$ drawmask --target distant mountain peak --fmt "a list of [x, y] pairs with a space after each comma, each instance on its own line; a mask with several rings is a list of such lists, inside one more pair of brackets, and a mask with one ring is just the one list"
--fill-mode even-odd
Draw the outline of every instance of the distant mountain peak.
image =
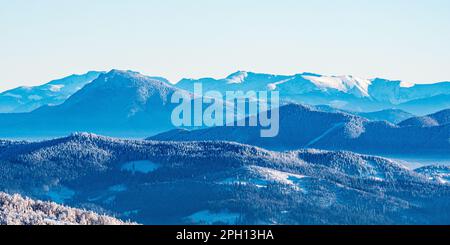
[[238, 71], [228, 76], [226, 79], [229, 84], [236, 84], [241, 83], [248, 77], [249, 73], [245, 71]]
[[426, 116], [418, 117], [413, 117], [409, 119], [402, 121], [399, 125], [404, 127], [407, 126], [431, 127], [449, 124], [450, 122], [450, 109], [446, 109]]
[[136, 71], [129, 70], [125, 70], [113, 69], [112, 70], [106, 73], [105, 75], [108, 76], [117, 76], [115, 75], [124, 76], [142, 76], [142, 74]]
[[83, 103], [83, 107], [87, 108], [94, 107], [99, 104], [101, 105], [98, 109], [109, 107], [114, 107], [116, 111], [122, 109], [125, 111], [145, 110], [149, 99], [153, 97], [159, 97], [159, 103], [166, 104], [168, 99], [168, 95], [179, 90], [172, 85], [168, 83], [163, 78], [151, 77], [143, 75], [138, 72], [120, 70], [114, 69], [107, 73], [99, 76], [98, 78], [68, 99], [63, 105], [66, 106], [80, 106], [79, 102]]
[[370, 80], [361, 78], [355, 77], [351, 75], [333, 76], [310, 76], [304, 75], [303, 77], [308, 80], [312, 82], [318, 87], [324, 89], [334, 89], [343, 92], [352, 94], [358, 97], [370, 97], [369, 88], [372, 83]]
[[100, 76], [96, 80], [91, 83], [92, 87], [99, 88], [101, 87], [106, 88], [134, 88], [142, 92], [150, 90], [160, 90], [175, 89], [166, 79], [157, 77], [152, 77], [144, 75], [138, 72], [132, 71], [127, 71], [114, 69]]
[[[44, 130], [49, 135], [66, 135], [72, 132], [91, 132], [109, 135], [126, 135], [130, 137], [152, 134], [172, 129], [171, 114], [175, 105], [170, 102], [171, 95], [177, 91], [186, 92], [169, 84], [163, 79], [145, 76], [139, 73], [130, 71], [113, 70], [107, 73], [103, 74], [72, 95], [60, 105], [44, 107], [28, 114], [18, 115], [4, 115], [5, 120], [0, 120], [1, 124], [12, 120], [23, 129], [17, 131], [29, 130], [41, 134]], [[95, 138], [95, 135], [85, 134], [71, 135], [73, 141], [81, 137]], [[1, 127], [8, 131], [13, 132], [18, 130]], [[19, 125], [20, 120], [23, 124]]]
[[227, 78], [232, 78], [238, 76], [246, 76], [250, 73], [253, 73], [251, 72], [246, 71], [241, 70], [234, 72], [227, 76]]
[[129, 71], [113, 69], [114, 70], [112, 70], [100, 77], [101, 78], [106, 82], [108, 82], [114, 79], [119, 80], [121, 80], [116, 78], [122, 78], [125, 80], [129, 81], [139, 79], [145, 79], [146, 77], [140, 73], [138, 72], [133, 71]]
[[56, 105], [61, 104], [68, 98], [76, 92], [97, 78], [97, 77], [104, 72], [95, 71], [91, 71], [81, 75], [75, 74], [59, 79], [54, 80], [39, 86], [30, 87], [28, 86], [23, 86], [0, 93], [0, 113], [15, 113], [30, 112], [40, 107], [48, 105]]

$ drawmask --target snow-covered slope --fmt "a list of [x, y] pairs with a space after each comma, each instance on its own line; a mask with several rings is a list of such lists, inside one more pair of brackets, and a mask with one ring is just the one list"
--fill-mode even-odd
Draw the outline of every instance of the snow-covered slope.
[[450, 220], [449, 212], [444, 212], [450, 203], [450, 186], [431, 180], [427, 176], [405, 168], [391, 160], [347, 152], [337, 152], [313, 150], [305, 150], [285, 152], [273, 152], [252, 146], [226, 142], [162, 142], [113, 139], [90, 134], [75, 134], [68, 137], [49, 141], [31, 143], [23, 142], [3, 142], [0, 151], [0, 188], [19, 191], [24, 194], [41, 199], [50, 199], [70, 205], [116, 214], [120, 218], [146, 224], [198, 224], [202, 223], [253, 224], [448, 224]]
[[351, 94], [357, 97], [370, 97], [369, 92], [369, 86], [371, 85], [371, 81], [367, 79], [363, 79], [350, 76], [303, 76], [304, 78], [313, 82], [317, 87], [325, 90], [330, 89], [334, 89], [342, 92]]
[[415, 117], [405, 120], [398, 124], [401, 126], [411, 126], [426, 127], [430, 127], [443, 125], [450, 124], [450, 109], [448, 109], [433, 114], [421, 117]]
[[450, 167], [448, 166], [427, 166], [415, 170], [416, 172], [426, 176], [431, 180], [433, 180], [443, 184], [449, 184], [450, 186]]
[[[350, 75], [342, 76], [326, 76], [308, 73], [287, 76], [283, 75], [276, 75], [239, 71], [223, 79], [204, 78], [199, 80], [191, 79], [183, 79], [176, 86], [188, 90], [193, 90], [193, 83], [202, 83], [205, 90], [210, 90], [229, 91], [240, 90], [247, 91], [251, 90], [260, 91], [279, 91], [282, 99], [302, 103], [306, 103], [314, 105], [327, 105], [342, 109], [359, 112], [363, 112], [376, 111], [390, 109], [404, 109], [409, 112], [419, 115], [427, 112], [431, 113], [435, 111], [445, 109], [449, 107], [446, 101], [439, 98], [450, 95], [450, 82], [446, 82], [431, 84], [417, 85], [402, 81], [394, 81], [383, 79], [367, 79], [355, 77]], [[420, 100], [429, 100], [432, 105], [429, 109], [413, 102]]]
[[130, 224], [108, 216], [97, 214], [93, 212], [61, 206], [55, 203], [49, 202], [36, 201], [29, 198], [25, 198], [18, 195], [10, 195], [0, 192], [0, 225], [125, 225]]
[[63, 103], [66, 99], [89, 83], [96, 79], [102, 72], [92, 71], [82, 75], [72, 75], [61, 79], [55, 80], [43, 85], [34, 87], [20, 87], [0, 93], [0, 113], [18, 113], [29, 112], [45, 105], [57, 105]]
[[255, 73], [242, 71], [239, 71], [234, 73], [223, 79], [203, 78], [198, 80], [192, 79], [182, 79], [176, 86], [186, 90], [193, 91], [194, 85], [196, 83], [202, 83], [204, 91], [213, 90], [217, 90], [222, 92], [230, 90], [239, 89], [246, 91], [253, 90], [257, 91], [266, 90], [270, 84], [274, 84], [282, 82], [287, 79], [292, 78], [288, 76]]
[[222, 79], [205, 78], [197, 80], [191, 79], [183, 79], [176, 86], [188, 90], [193, 90], [193, 83], [202, 83], [205, 90], [216, 90], [223, 91], [239, 89], [246, 91], [253, 90], [260, 91], [271, 90], [278, 90], [287, 94], [303, 94], [313, 92], [334, 93], [338, 92], [347, 93], [359, 97], [369, 97], [368, 88], [371, 84], [370, 80], [358, 78], [351, 76], [323, 76], [307, 73], [299, 74], [291, 76], [264, 74], [243, 71], [239, 71], [230, 75], [226, 78]]

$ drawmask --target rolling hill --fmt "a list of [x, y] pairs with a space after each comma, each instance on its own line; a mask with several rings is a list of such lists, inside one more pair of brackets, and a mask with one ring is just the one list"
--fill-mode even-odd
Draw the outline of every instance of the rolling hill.
[[299, 150], [284, 152], [274, 152], [251, 146], [226, 142], [164, 142], [114, 139], [90, 134], [75, 134], [68, 137], [42, 142], [24, 142], [2, 141], [0, 145], [0, 188], [9, 192], [18, 192], [38, 199], [51, 200], [68, 205], [110, 214], [120, 218], [146, 224], [449, 224], [450, 217], [446, 211], [450, 202], [450, 185], [429, 178], [387, 159], [341, 151]]
[[447, 124], [450, 124], [450, 109], [440, 111], [436, 113], [421, 117], [415, 117], [405, 120], [398, 124], [401, 126], [411, 126], [424, 127], [443, 126]]
[[443, 156], [450, 156], [450, 124], [434, 127], [401, 127], [387, 122], [371, 121], [351, 114], [320, 111], [314, 108], [295, 104], [280, 107], [280, 130], [279, 135], [273, 138], [260, 138], [261, 127], [218, 127], [189, 131], [174, 131], [161, 134], [148, 138], [152, 140], [181, 141], [224, 140], [249, 144], [276, 150], [286, 150], [304, 148], [313, 148], [333, 150], [347, 150], [364, 153], [379, 154], [390, 154], [413, 153], [425, 154], [432, 153], [439, 154]]
[[393, 124], [397, 124], [403, 121], [411, 118], [415, 116], [415, 115], [399, 109], [388, 109], [386, 110], [372, 112], [358, 113], [359, 116], [366, 118], [373, 121], [385, 121], [389, 122]]

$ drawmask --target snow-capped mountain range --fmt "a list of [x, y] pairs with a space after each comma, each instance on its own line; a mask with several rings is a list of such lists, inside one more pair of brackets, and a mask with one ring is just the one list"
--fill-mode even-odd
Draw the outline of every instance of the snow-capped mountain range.
[[[44, 106], [29, 113], [18, 113], [0, 114], [0, 138], [41, 138], [58, 137], [80, 131], [90, 132], [112, 136], [142, 138], [174, 129], [171, 119], [171, 113], [176, 104], [170, 104], [170, 96], [175, 92], [181, 92], [193, 97], [189, 92], [171, 84], [163, 78], [145, 76], [136, 72], [113, 70], [100, 76], [76, 92], [60, 105], [52, 106]], [[312, 106], [291, 105], [281, 112], [281, 134], [270, 144], [256, 136], [257, 128], [226, 128], [223, 132], [213, 133], [216, 128], [199, 132], [209, 132], [200, 138], [207, 140], [220, 139], [230, 140], [267, 147], [294, 149], [305, 147], [340, 149], [376, 152], [383, 152], [388, 149], [395, 152], [402, 151], [410, 146], [409, 150], [430, 151], [445, 149], [448, 143], [448, 125], [427, 128], [417, 127], [403, 127], [403, 124], [396, 125], [385, 122], [374, 122], [364, 118], [373, 119], [371, 114], [364, 114], [342, 110], [327, 106], [310, 107]], [[241, 86], [243, 82], [257, 90], [259, 86], [265, 86], [261, 79], [269, 77], [261, 74], [238, 73], [229, 77], [224, 86]], [[375, 114], [377, 120], [400, 121], [401, 116], [408, 117], [398, 109]], [[185, 138], [171, 134], [173, 138], [164, 137], [159, 139], [179, 140]], [[243, 131], [238, 134], [230, 134], [238, 137], [229, 137], [226, 132], [234, 132], [234, 130]], [[281, 77], [273, 76], [271, 82], [282, 79]], [[222, 83], [222, 81], [211, 82], [203, 81], [204, 84]], [[400, 136], [407, 133], [414, 136], [413, 138]], [[437, 137], [426, 137], [428, 133]], [[291, 139], [293, 135], [297, 135], [295, 139]], [[194, 140], [199, 138], [192, 136]]]
[[[304, 73], [290, 76], [266, 74], [239, 71], [223, 79], [204, 78], [196, 80], [194, 79], [184, 79], [179, 82], [177, 86], [184, 89], [192, 91], [194, 83], [202, 83], [205, 90], [233, 91], [238, 90], [247, 91], [251, 90], [260, 91], [270, 91], [275, 90], [280, 92], [280, 97], [286, 100], [314, 105], [328, 105], [340, 109], [349, 110], [359, 112], [365, 112], [390, 109], [403, 109], [411, 113], [420, 115], [432, 113], [441, 110], [446, 109], [450, 107], [450, 101], [441, 98], [450, 96], [450, 82], [444, 82], [432, 84], [423, 84], [417, 85], [399, 81], [394, 81], [383, 79], [365, 79], [352, 76], [326, 76], [309, 73]], [[427, 109], [419, 104], [415, 105], [418, 101], [426, 99], [436, 102]]]
[[[236, 90], [247, 91], [251, 90], [258, 91], [279, 91], [282, 99], [288, 101], [305, 104], [316, 105], [327, 105], [340, 109], [358, 112], [368, 112], [395, 109], [400, 109], [416, 115], [424, 115], [433, 113], [450, 107], [450, 82], [443, 82], [431, 84], [412, 84], [407, 82], [382, 79], [365, 79], [349, 75], [339, 76], [327, 76], [311, 73], [302, 73], [294, 75], [278, 75], [239, 71], [221, 79], [208, 78], [194, 79], [183, 79], [175, 84], [178, 88], [193, 92], [193, 83], [202, 83], [205, 90], [231, 91]], [[89, 72], [83, 75], [74, 75], [36, 87], [22, 87], [0, 93], [0, 113], [8, 113], [29, 112], [45, 105], [57, 105], [62, 103], [81, 88], [98, 77], [102, 72]], [[159, 77], [152, 78], [171, 84], [166, 79]]]
[[171, 112], [176, 105], [170, 103], [170, 96], [176, 91], [181, 91], [161, 78], [144, 76], [136, 72], [113, 70], [107, 73], [102, 74], [75, 93], [60, 105], [52, 106], [44, 106], [28, 113], [20, 113], [0, 114], [0, 137], [38, 137], [42, 136], [51, 137], [66, 135], [75, 132], [83, 131], [92, 132], [115, 136], [132, 137], [141, 137], [173, 128], [171, 121]]
[[311, 92], [316, 89], [324, 92], [337, 91], [354, 95], [358, 97], [369, 97], [369, 93], [368, 89], [371, 84], [371, 80], [362, 79], [351, 76], [322, 76], [310, 73], [304, 73], [291, 76], [264, 74], [241, 71], [229, 75], [227, 78], [221, 79], [205, 78], [197, 80], [191, 79], [183, 79], [176, 85], [187, 90], [191, 89], [192, 84], [200, 82], [204, 85], [206, 90], [232, 90], [236, 88], [239, 88], [245, 91], [251, 90], [255, 90], [259, 91], [264, 90], [278, 90], [287, 89], [293, 85], [297, 86], [297, 93], [304, 93]]
[[137, 140], [123, 140], [82, 133], [49, 141], [35, 142], [0, 141], [0, 189], [11, 190], [37, 199], [50, 200], [76, 207], [113, 215], [122, 219], [145, 224], [448, 224], [450, 220], [447, 210], [450, 203], [450, 185], [442, 181], [445, 169], [438, 168], [416, 171], [408, 169], [394, 161], [382, 158], [340, 151], [302, 150], [275, 152], [252, 146], [220, 141], [210, 142], [164, 142]]
[[43, 85], [34, 87], [20, 87], [0, 93], [0, 113], [18, 113], [29, 112], [46, 105], [58, 105], [62, 103], [72, 95], [83, 87], [97, 78], [103, 72], [91, 71], [82, 75], [72, 75], [61, 79], [55, 80]]
[[[93, 215], [91, 222], [106, 221], [121, 222], [105, 216], [101, 217], [81, 210], [88, 210], [146, 224], [449, 224], [450, 220], [447, 210], [450, 203], [449, 168], [444, 166], [427, 166], [415, 170], [406, 168], [397, 161], [363, 154], [435, 154], [450, 160], [450, 130], [449, 109], [449, 83], [414, 85], [380, 79], [362, 79], [349, 76], [331, 77], [308, 73], [286, 76], [239, 72], [222, 79], [183, 80], [175, 86], [163, 78], [145, 76], [136, 72], [113, 70], [106, 73], [90, 73], [53, 82], [39, 87], [7, 91], [0, 95], [0, 107], [16, 113], [0, 113], [0, 138], [57, 138], [35, 142], [0, 140], [0, 191], [20, 194], [41, 200], [48, 200], [82, 209], [70, 210], [76, 216], [58, 220], [52, 210], [69, 210], [52, 203], [41, 203], [50, 214], [28, 209], [35, 201], [0, 193], [0, 199], [7, 200], [23, 214], [16, 217], [10, 204], [0, 218], [15, 216], [17, 222], [26, 222], [29, 215], [41, 223], [70, 222], [78, 215]], [[260, 138], [261, 127], [217, 127], [197, 129], [175, 129], [171, 121], [171, 112], [176, 105], [169, 102], [174, 92], [184, 93], [192, 99], [199, 99], [190, 92], [193, 82], [202, 82], [205, 90], [279, 91], [283, 101], [280, 111], [280, 134], [274, 138]], [[75, 132], [90, 132], [112, 136], [140, 138], [158, 134], [146, 140], [127, 140]]]

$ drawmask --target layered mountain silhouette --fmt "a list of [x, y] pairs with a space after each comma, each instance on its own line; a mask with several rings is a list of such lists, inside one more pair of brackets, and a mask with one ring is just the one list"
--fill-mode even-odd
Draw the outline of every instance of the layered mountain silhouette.
[[[232, 90], [253, 91], [280, 91], [282, 100], [311, 105], [327, 105], [339, 109], [357, 112], [369, 112], [396, 109], [400, 109], [413, 114], [420, 115], [430, 114], [450, 107], [450, 82], [414, 85], [398, 81], [393, 81], [379, 78], [373, 79], [364, 79], [352, 76], [326, 76], [310, 73], [304, 73], [288, 76], [239, 71], [223, 79], [203, 78], [197, 80], [193, 79], [183, 79], [177, 83], [176, 87], [193, 92], [193, 83], [202, 83], [205, 91], [210, 90], [217, 90], [222, 92]], [[98, 77], [103, 72], [89, 72], [83, 75], [74, 75], [35, 87], [21, 87], [0, 93], [0, 113], [14, 113], [29, 112], [42, 106], [49, 105], [59, 105], [81, 88]], [[165, 78], [154, 77], [153, 79], [169, 83]]]
[[113, 70], [108, 73], [102, 74], [96, 79], [82, 88], [60, 105], [54, 106], [44, 106], [30, 113], [8, 114], [0, 114], [0, 137], [41, 136], [59, 136], [77, 132], [84, 131], [129, 137], [141, 137], [147, 133], [151, 134], [172, 128], [171, 119], [171, 113], [174, 106], [170, 102], [170, 95], [179, 89], [169, 84], [166, 79], [144, 76], [136, 72]]
[[371, 121], [354, 115], [343, 113], [324, 112], [311, 107], [293, 104], [280, 107], [280, 130], [279, 135], [273, 138], [260, 138], [261, 127], [217, 127], [192, 131], [178, 130], [160, 134], [150, 138], [152, 140], [181, 141], [223, 140], [232, 141], [264, 147], [269, 149], [284, 150], [306, 148], [314, 148], [336, 150], [349, 150], [358, 152], [380, 154], [407, 153], [435, 153], [444, 156], [450, 156], [450, 125], [448, 124], [432, 127], [410, 126], [404, 127], [381, 121]]
[[450, 124], [450, 109], [448, 109], [433, 114], [421, 117], [413, 117], [398, 124], [401, 126], [414, 126], [425, 127], [442, 126], [448, 124]]
[[61, 79], [55, 80], [43, 85], [34, 87], [20, 87], [0, 93], [0, 113], [17, 113], [30, 112], [45, 105], [57, 105], [61, 104], [72, 95], [83, 87], [97, 78], [103, 72], [91, 71], [82, 75], [72, 75]]
[[[449, 109], [450, 83], [415, 85], [381, 79], [362, 79], [351, 76], [325, 76], [307, 73], [290, 76], [237, 72], [224, 79], [183, 80], [175, 86], [163, 78], [145, 76], [136, 72], [113, 70], [107, 73], [91, 73], [59, 80], [34, 88], [11, 90], [0, 95], [0, 108], [11, 113], [0, 113], [0, 138], [41, 138], [70, 136], [36, 142], [0, 140], [0, 191], [19, 193], [37, 200], [51, 201], [81, 209], [70, 209], [53, 203], [36, 201], [0, 193], [0, 224], [5, 220], [21, 224], [103, 223], [123, 223], [118, 220], [93, 213], [106, 213], [119, 218], [145, 224], [449, 224], [448, 209], [450, 202], [450, 169], [445, 166], [426, 166], [412, 171], [395, 161], [367, 154], [418, 154], [422, 156], [434, 154], [446, 159], [450, 158], [450, 118]], [[280, 109], [280, 132], [275, 138], [261, 138], [262, 127], [215, 127], [191, 130], [174, 128], [170, 118], [176, 104], [169, 103], [171, 96], [178, 91], [193, 100], [200, 99], [190, 92], [194, 82], [202, 82], [204, 90], [279, 91], [283, 101]], [[86, 132], [130, 138], [159, 134], [144, 140], [118, 139], [87, 133], [71, 133]], [[69, 217], [60, 217], [59, 212], [71, 212]], [[36, 223], [28, 223], [31, 216]]]
[[205, 90], [232, 91], [238, 90], [247, 91], [253, 90], [258, 91], [279, 91], [283, 100], [312, 105], [328, 105], [340, 109], [358, 112], [367, 112], [391, 109], [401, 109], [417, 115], [430, 114], [450, 107], [450, 82], [444, 82], [432, 84], [411, 85], [400, 81], [394, 81], [383, 79], [364, 79], [352, 76], [326, 76], [309, 73], [305, 73], [289, 76], [267, 74], [239, 71], [223, 79], [204, 78], [200, 79], [183, 79], [176, 85], [183, 89], [193, 91], [193, 83], [202, 83]]
[[[54, 106], [44, 106], [30, 113], [0, 114], [0, 137], [30, 138], [37, 137], [55, 137], [69, 134], [73, 132], [91, 132], [113, 136], [141, 138], [145, 135], [152, 135], [173, 129], [171, 114], [176, 105], [170, 103], [170, 96], [177, 91], [192, 97], [188, 92], [170, 84], [163, 78], [145, 76], [136, 72], [113, 70], [107, 73], [99, 75], [97, 79], [87, 84], [61, 104]], [[370, 121], [363, 117], [330, 107], [328, 111], [319, 108], [294, 104], [289, 104], [281, 108], [280, 133], [276, 138], [260, 138], [260, 127], [218, 127], [193, 131], [176, 131], [162, 134], [152, 138], [160, 140], [224, 140], [240, 142], [277, 150], [307, 148], [315, 148], [335, 150], [348, 150], [365, 153], [426, 153], [449, 154], [449, 139], [448, 110], [423, 118], [414, 118], [396, 125], [388, 122]], [[217, 86], [244, 86], [257, 90], [271, 83], [277, 83], [277, 88], [289, 85], [291, 80], [279, 83], [290, 78], [260, 74], [244, 73], [231, 74], [225, 81], [204, 81], [205, 85], [211, 83], [211, 89], [217, 89]], [[307, 78], [316, 77], [315, 85], [322, 84], [328, 92], [348, 92], [356, 88], [359, 92], [351, 92], [354, 98], [372, 98], [370, 86], [381, 86], [382, 81], [362, 81], [349, 77], [340, 85], [332, 85], [342, 90], [330, 87], [328, 78], [312, 74], [301, 74], [292, 79], [305, 82]], [[381, 113], [380, 119], [394, 114], [392, 121], [397, 119], [397, 115], [407, 115], [406, 111], [391, 110], [377, 113], [363, 115], [368, 118]], [[425, 96], [423, 90], [411, 87], [414, 95], [396, 98], [397, 102], [416, 97]], [[443, 84], [438, 85], [428, 85], [433, 89], [447, 85]], [[426, 122], [424, 123], [411, 123], [415, 120]], [[378, 92], [373, 94], [382, 97]], [[296, 91], [294, 86], [290, 91]], [[435, 93], [429, 91], [426, 95]], [[366, 86], [368, 93], [364, 93]]]
[[372, 112], [358, 113], [358, 115], [373, 121], [387, 121], [394, 124], [397, 124], [405, 120], [406, 120], [416, 116], [403, 110], [397, 109], [388, 109], [386, 110]]
[[427, 98], [418, 99], [406, 102], [399, 105], [396, 107], [407, 111], [414, 112], [414, 114], [419, 115], [424, 115], [431, 114], [438, 111], [445, 109], [450, 108], [450, 95], [446, 94], [443, 94], [439, 95]]
[[446, 211], [450, 202], [450, 186], [439, 179], [432, 179], [436, 171], [412, 171], [393, 161], [382, 158], [340, 151], [300, 150], [285, 152], [275, 152], [248, 145], [226, 142], [165, 142], [115, 139], [84, 133], [48, 141], [28, 142], [0, 141], [0, 189], [12, 190], [37, 199], [50, 200], [72, 206], [104, 213], [110, 213], [122, 219], [147, 224], [448, 224], [450, 217]]

